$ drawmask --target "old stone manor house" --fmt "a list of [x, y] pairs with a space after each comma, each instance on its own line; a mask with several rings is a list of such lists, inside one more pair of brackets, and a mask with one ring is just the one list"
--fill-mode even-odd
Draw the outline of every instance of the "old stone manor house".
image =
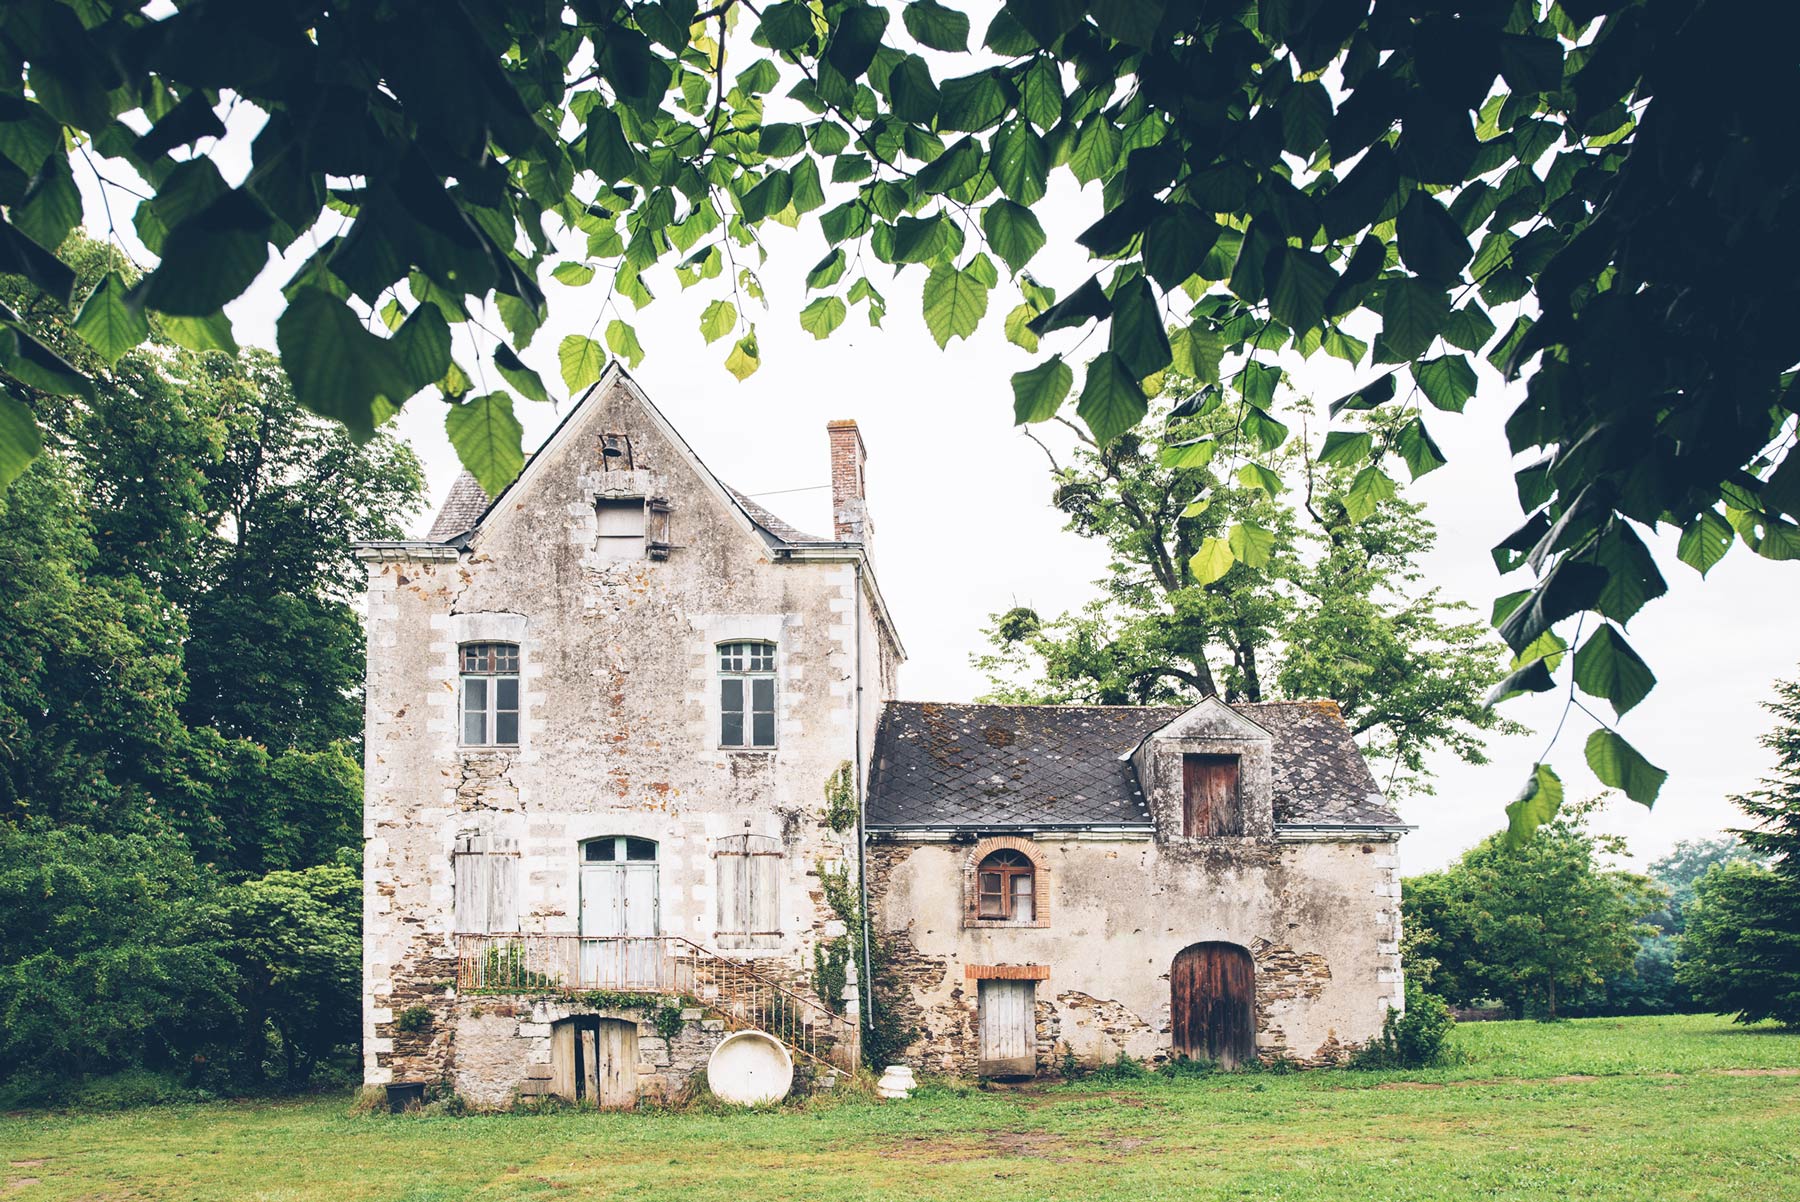
[[491, 501], [467, 475], [456, 483], [425, 540], [362, 544], [369, 575], [365, 835], [364, 1055], [368, 1083], [443, 1082], [481, 1106], [548, 1093], [617, 1105], [681, 1089], [731, 1030], [768, 1030], [815, 1077], [855, 1057], [858, 996], [848, 929], [865, 912], [891, 954], [885, 988], [914, 1038], [905, 1058], [923, 1071], [1016, 1076], [1053, 1071], [1063, 1056], [1333, 1061], [1375, 1033], [1400, 996], [1397, 843], [1401, 833], [1332, 702], [1145, 708], [924, 704], [894, 699], [904, 650], [876, 578], [862, 442], [854, 422], [828, 426], [834, 524], [829, 538], [801, 533], [718, 479], [616, 363], [566, 417], [510, 488]]

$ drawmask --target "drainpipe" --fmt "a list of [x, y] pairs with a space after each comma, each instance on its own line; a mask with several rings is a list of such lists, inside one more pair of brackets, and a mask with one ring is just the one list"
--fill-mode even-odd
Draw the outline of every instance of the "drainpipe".
[[[857, 820], [856, 829], [862, 951], [862, 994], [865, 1031], [872, 1023], [874, 984], [872, 974], [871, 936], [867, 871], [865, 818], [866, 810], [866, 780], [864, 771], [863, 724], [863, 649], [862, 628], [865, 558], [858, 558], [855, 567], [855, 603], [853, 607], [854, 632], [855, 710], [854, 746], [855, 750], [857, 801]], [[859, 1033], [858, 1046], [861, 1060], [861, 1038]]]

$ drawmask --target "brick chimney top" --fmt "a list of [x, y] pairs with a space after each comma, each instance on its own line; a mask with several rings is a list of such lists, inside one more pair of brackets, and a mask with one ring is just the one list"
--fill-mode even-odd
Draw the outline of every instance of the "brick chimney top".
[[834, 538], [843, 541], [868, 543], [873, 535], [867, 509], [865, 473], [866, 450], [856, 422], [852, 420], [835, 420], [827, 423], [830, 454]]

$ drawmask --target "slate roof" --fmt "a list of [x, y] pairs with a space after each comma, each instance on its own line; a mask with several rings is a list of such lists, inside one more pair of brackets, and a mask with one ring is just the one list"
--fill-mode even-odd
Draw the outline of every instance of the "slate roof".
[[754, 523], [778, 542], [788, 544], [826, 544], [834, 541], [802, 532], [744, 494], [727, 484], [720, 484], [739, 505]]
[[430, 542], [446, 542], [474, 528], [489, 507], [492, 500], [470, 472], [465, 470], [458, 475], [438, 512], [426, 537]]
[[[884, 708], [876, 738], [866, 821], [871, 828], [1150, 827], [1151, 818], [1129, 756], [1142, 739], [1186, 712], [1186, 707], [1033, 706], [889, 702]], [[1295, 826], [1398, 826], [1401, 820], [1386, 804], [1335, 704], [1327, 701], [1239, 704], [1232, 708], [1272, 732], [1276, 824]]]

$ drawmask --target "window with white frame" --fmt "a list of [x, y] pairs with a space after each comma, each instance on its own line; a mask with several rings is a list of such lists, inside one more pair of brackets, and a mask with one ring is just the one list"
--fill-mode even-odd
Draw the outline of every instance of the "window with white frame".
[[746, 833], [720, 839], [714, 850], [717, 900], [715, 932], [717, 946], [722, 949], [774, 948], [780, 945], [780, 884], [784, 857], [779, 839]]
[[462, 644], [461, 652], [461, 742], [468, 746], [516, 746], [519, 741], [519, 646], [512, 643], [483, 642]]
[[721, 725], [720, 745], [729, 748], [773, 748], [775, 744], [775, 700], [776, 696], [775, 643], [740, 641], [718, 645]]
[[596, 551], [600, 559], [624, 561], [644, 558], [646, 549], [646, 503], [643, 497], [627, 498], [600, 498], [596, 504], [598, 537]]
[[519, 929], [517, 890], [519, 855], [516, 840], [486, 835], [465, 835], [456, 840], [453, 854], [454, 878], [454, 927], [457, 934], [516, 933]]

